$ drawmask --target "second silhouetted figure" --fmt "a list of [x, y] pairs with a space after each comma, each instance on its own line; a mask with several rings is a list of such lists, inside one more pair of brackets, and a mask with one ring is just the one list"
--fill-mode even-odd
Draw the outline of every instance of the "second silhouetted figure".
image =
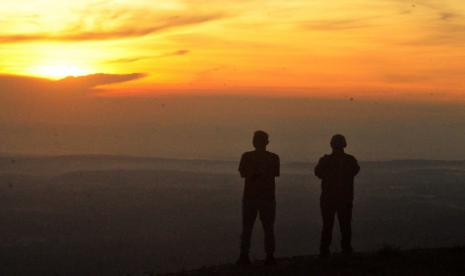
[[351, 155], [345, 153], [344, 149], [347, 145], [345, 137], [339, 134], [333, 136], [330, 143], [332, 148], [332, 153], [329, 155], [324, 155], [319, 161], [314, 170], [316, 176], [322, 180], [322, 193], [320, 199], [320, 205], [323, 223], [320, 246], [320, 257], [327, 257], [330, 253], [329, 248], [332, 238], [332, 232], [335, 216], [337, 214], [341, 232], [341, 246], [344, 254], [350, 255], [353, 250], [351, 244], [351, 226], [354, 186], [354, 178], [360, 170], [357, 160]]
[[241, 252], [238, 263], [242, 265], [251, 263], [248, 256], [250, 248], [252, 229], [258, 214], [263, 225], [265, 240], [265, 250], [267, 254], [266, 264], [275, 264], [274, 253], [275, 247], [274, 226], [276, 210], [275, 193], [275, 177], [280, 176], [280, 163], [279, 156], [266, 150], [266, 148], [269, 142], [267, 133], [263, 131], [255, 131], [253, 138], [253, 144], [255, 150], [244, 153], [240, 161], [239, 170], [240, 174], [245, 180], [242, 207], [242, 223], [241, 246]]

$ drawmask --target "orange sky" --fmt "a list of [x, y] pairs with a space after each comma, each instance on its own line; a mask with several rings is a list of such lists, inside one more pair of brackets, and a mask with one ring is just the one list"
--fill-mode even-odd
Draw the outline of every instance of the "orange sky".
[[17, 0], [3, 3], [0, 12], [0, 74], [32, 76], [59, 79], [68, 75], [83, 75], [99, 73], [128, 75], [128, 78], [103, 87], [106, 94], [175, 94], [180, 93], [255, 94], [290, 95], [328, 97], [340, 95], [391, 97], [429, 97], [433, 99], [463, 100], [465, 89], [465, 3], [461, 0], [424, 0], [416, 1], [394, 0], [281, 1], [271, 0], [241, 1], [187, 0], [169, 1], [133, 0], [105, 1]]

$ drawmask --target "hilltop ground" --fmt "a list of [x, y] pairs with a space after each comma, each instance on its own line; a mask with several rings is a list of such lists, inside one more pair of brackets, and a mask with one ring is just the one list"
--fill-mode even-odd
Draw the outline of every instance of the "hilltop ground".
[[221, 275], [291, 275], [295, 276], [306, 275], [397, 275], [395, 276], [404, 275], [465, 275], [465, 247], [446, 248], [436, 249], [418, 249], [405, 251], [401, 251], [395, 248], [385, 247], [377, 252], [356, 254], [350, 258], [346, 258], [340, 255], [336, 255], [329, 259], [325, 260], [321, 260], [316, 256], [303, 256], [279, 259], [277, 265], [269, 267], [263, 265], [263, 261], [257, 261], [252, 265], [248, 267], [238, 267], [232, 264], [213, 267], [206, 267], [196, 270], [167, 274], [171, 276]]

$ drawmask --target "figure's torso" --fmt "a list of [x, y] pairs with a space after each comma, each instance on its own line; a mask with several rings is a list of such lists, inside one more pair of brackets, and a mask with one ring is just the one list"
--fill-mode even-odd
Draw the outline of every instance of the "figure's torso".
[[251, 151], [243, 154], [240, 164], [239, 169], [244, 176], [245, 180], [244, 195], [244, 200], [253, 200], [257, 199], [268, 200], [275, 200], [275, 177], [279, 176], [279, 158], [276, 154], [266, 151]]
[[330, 200], [343, 201], [345, 202], [353, 200], [353, 189], [354, 177], [358, 172], [359, 168], [356, 159], [351, 155], [345, 153], [326, 155], [320, 160], [319, 165], [320, 174], [322, 179], [322, 193], [321, 200]]

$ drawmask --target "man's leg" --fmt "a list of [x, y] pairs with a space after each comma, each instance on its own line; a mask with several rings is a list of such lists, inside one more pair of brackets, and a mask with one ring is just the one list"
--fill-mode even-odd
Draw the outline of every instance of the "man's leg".
[[274, 226], [276, 214], [276, 204], [273, 200], [269, 202], [262, 202], [260, 210], [260, 219], [262, 223], [264, 231], [265, 245], [265, 250], [268, 255], [273, 255], [275, 250], [275, 245]]
[[335, 213], [336, 211], [333, 204], [329, 202], [324, 201], [320, 201], [320, 205], [322, 217], [323, 225], [321, 234], [320, 249], [320, 257], [328, 257], [330, 252], [329, 248], [331, 243], [332, 237], [332, 232], [334, 221]]
[[241, 255], [240, 259], [244, 261], [246, 257], [247, 261], [250, 248], [252, 231], [253, 229], [254, 223], [256, 219], [258, 210], [255, 202], [244, 201], [242, 205], [242, 223], [241, 246]]
[[344, 204], [338, 207], [338, 211], [337, 211], [341, 234], [341, 247], [344, 253], [349, 254], [351, 254], [353, 250], [351, 244], [351, 230], [352, 208], [352, 203], [344, 203]]
[[275, 262], [274, 256], [275, 248], [275, 244], [274, 227], [276, 215], [276, 205], [275, 201], [263, 201], [260, 206], [260, 220], [261, 220], [264, 232], [264, 238], [265, 250], [267, 257], [266, 264], [274, 264]]

